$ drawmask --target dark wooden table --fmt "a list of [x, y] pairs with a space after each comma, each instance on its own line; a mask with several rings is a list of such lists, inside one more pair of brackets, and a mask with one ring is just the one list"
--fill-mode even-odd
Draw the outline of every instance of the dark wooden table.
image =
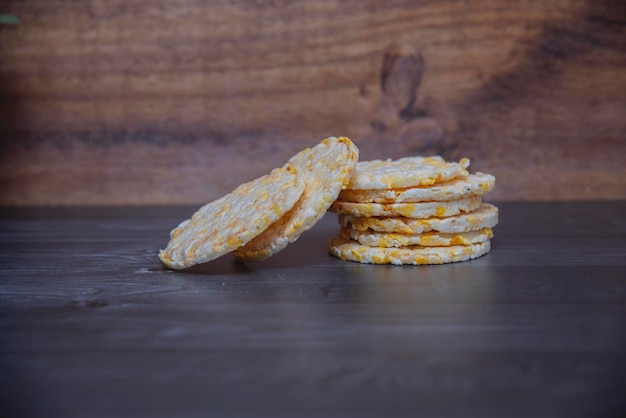
[[2, 210], [0, 227], [0, 416], [84, 417], [394, 417], [398, 416], [599, 417], [626, 415], [626, 202], [592, 203], [499, 203], [501, 214], [491, 253], [472, 262], [426, 267], [372, 266], [342, 261], [327, 255], [326, 243], [339, 227], [332, 213], [288, 249], [267, 261], [254, 264], [237, 263], [230, 255], [184, 273], [163, 270], [155, 253], [166, 244], [169, 230], [196, 209], [175, 207]]

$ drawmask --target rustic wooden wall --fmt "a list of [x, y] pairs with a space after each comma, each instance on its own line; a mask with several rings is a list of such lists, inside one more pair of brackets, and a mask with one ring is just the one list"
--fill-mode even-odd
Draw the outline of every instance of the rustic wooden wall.
[[237, 185], [283, 163], [290, 155], [331, 135], [349, 135], [360, 148], [362, 159], [437, 153], [451, 159], [470, 156], [473, 169], [495, 173], [499, 184], [491, 200], [626, 199], [626, 1], [550, 1], [328, 0], [131, 0], [37, 1], [0, 1], [0, 12], [19, 17], [20, 25], [0, 25], [0, 205], [139, 204], [202, 203], [229, 191]]

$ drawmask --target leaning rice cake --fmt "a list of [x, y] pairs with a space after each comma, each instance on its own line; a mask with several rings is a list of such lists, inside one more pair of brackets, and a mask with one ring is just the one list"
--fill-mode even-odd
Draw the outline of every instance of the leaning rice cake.
[[371, 247], [337, 237], [331, 240], [329, 244], [329, 252], [340, 259], [362, 263], [379, 264], [412, 265], [440, 264], [464, 261], [477, 258], [489, 252], [490, 248], [490, 241], [467, 245], [443, 247], [431, 247], [413, 246], [398, 248], [389, 248]]
[[360, 231], [349, 228], [341, 228], [340, 235], [343, 239], [357, 241], [358, 243], [372, 247], [403, 247], [415, 245], [430, 247], [440, 247], [460, 245], [469, 245], [486, 241], [493, 237], [493, 233], [491, 228], [484, 228], [479, 230], [466, 232], [453, 233], [427, 232], [419, 234], [408, 234], [386, 233], [367, 231]]
[[464, 158], [458, 163], [445, 161], [439, 156], [431, 157], [408, 157], [395, 160], [380, 160], [362, 161], [358, 163], [351, 179], [348, 189], [391, 189], [431, 185], [437, 182], [445, 181], [456, 177], [468, 175], [467, 168], [470, 162], [468, 158]]
[[470, 212], [480, 207], [482, 202], [482, 196], [473, 196], [466, 198], [453, 201], [428, 202], [383, 204], [373, 203], [360, 203], [337, 201], [332, 204], [329, 211], [341, 214], [347, 214], [362, 217], [401, 217], [421, 219], [433, 217], [445, 217], [454, 216], [464, 212]]
[[351, 140], [345, 137], [330, 137], [312, 148], [305, 149], [290, 159], [290, 163], [298, 168], [299, 173], [302, 177], [305, 185], [303, 194], [291, 210], [257, 237], [238, 249], [233, 253], [237, 258], [247, 261], [263, 260], [270, 257], [285, 248], [288, 244], [297, 240], [301, 234], [317, 223], [336, 199], [340, 191], [347, 186], [354, 168], [358, 161], [358, 150]]
[[490, 174], [478, 172], [467, 176], [454, 178], [445, 182], [435, 184], [431, 186], [399, 189], [346, 190], [343, 190], [339, 195], [339, 200], [348, 202], [369, 203], [379, 203], [383, 204], [394, 203], [410, 203], [428, 201], [443, 201], [456, 200], [475, 195], [483, 195], [494, 190], [495, 186], [495, 177]]
[[414, 234], [418, 234], [430, 231], [437, 231], [447, 233], [454, 233], [465, 232], [485, 228], [492, 228], [496, 226], [498, 222], [498, 209], [494, 205], [487, 203], [483, 203], [480, 208], [469, 213], [465, 213], [445, 218], [412, 219], [404, 217], [363, 217], [345, 214], [339, 215], [338, 219], [341, 226], [363, 231], [368, 230], [391, 233]]
[[241, 185], [230, 193], [201, 207], [190, 219], [184, 221], [170, 233], [170, 240], [165, 250], [160, 250], [159, 257], [166, 266], [173, 269], [181, 269], [210, 261], [238, 248], [257, 236], [291, 209], [304, 191], [304, 183], [298, 173], [298, 168], [287, 162], [285, 166], [275, 169], [271, 173]]

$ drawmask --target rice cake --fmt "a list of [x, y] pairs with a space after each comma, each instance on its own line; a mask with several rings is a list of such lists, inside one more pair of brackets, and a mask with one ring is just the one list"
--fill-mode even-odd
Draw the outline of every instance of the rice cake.
[[490, 241], [467, 245], [461, 245], [445, 247], [434, 247], [412, 246], [397, 248], [388, 248], [372, 247], [360, 244], [357, 242], [336, 237], [329, 242], [329, 253], [343, 260], [374, 264], [416, 265], [440, 264], [464, 261], [477, 258], [488, 253], [490, 249]]
[[470, 175], [452, 179], [442, 183], [438, 183], [427, 187], [419, 187], [399, 189], [346, 190], [343, 190], [339, 195], [339, 200], [348, 202], [389, 204], [390, 203], [410, 203], [428, 201], [443, 201], [456, 200], [475, 195], [483, 195], [494, 190], [495, 186], [495, 177], [490, 174], [478, 172]]
[[488, 203], [484, 203], [477, 210], [467, 213], [445, 218], [412, 219], [404, 217], [362, 217], [345, 214], [339, 215], [338, 219], [341, 226], [345, 227], [349, 226], [353, 229], [363, 231], [368, 230], [391, 233], [416, 234], [432, 231], [436, 231], [448, 233], [466, 232], [487, 227], [492, 228], [498, 224], [498, 209], [493, 205]]
[[349, 228], [342, 228], [340, 232], [340, 237], [349, 240], [353, 240], [363, 245], [374, 247], [404, 247], [414, 245], [418, 245], [428, 247], [440, 247], [460, 245], [468, 245], [487, 241], [493, 237], [493, 233], [491, 228], [484, 228], [479, 230], [473, 231], [453, 233], [428, 232], [420, 234], [409, 234], [387, 233], [368, 231], [360, 231]]
[[359, 151], [349, 138], [343, 137], [329, 137], [311, 149], [305, 149], [290, 160], [291, 164], [297, 167], [303, 178], [305, 186], [303, 194], [291, 210], [261, 234], [233, 253], [237, 258], [247, 261], [256, 261], [266, 259], [279, 252], [289, 244], [297, 240], [303, 232], [309, 229], [319, 221], [337, 197], [342, 189], [346, 187], [358, 160]]
[[170, 234], [170, 240], [165, 250], [160, 250], [159, 257], [165, 266], [174, 269], [181, 269], [210, 261], [236, 249], [253, 239], [275, 222], [291, 209], [303, 193], [304, 183], [297, 167], [288, 162], [284, 167], [274, 169], [271, 173], [241, 185], [230, 193], [200, 208], [188, 219], [179, 224]]
[[465, 176], [469, 174], [466, 170], [470, 163], [469, 159], [465, 158], [461, 159], [459, 163], [445, 161], [439, 155], [430, 157], [407, 157], [396, 160], [381, 160], [361, 161], [357, 165], [349, 185], [347, 189], [361, 189], [365, 190], [376, 189], [392, 189], [422, 186], [427, 186], [461, 176]]
[[482, 202], [482, 196], [473, 196], [466, 198], [453, 201], [429, 202], [407, 203], [380, 204], [376, 203], [357, 203], [351, 202], [335, 201], [330, 208], [330, 211], [340, 214], [347, 214], [362, 217], [401, 217], [421, 219], [433, 217], [445, 217], [454, 216], [464, 212], [470, 212], [480, 207]]

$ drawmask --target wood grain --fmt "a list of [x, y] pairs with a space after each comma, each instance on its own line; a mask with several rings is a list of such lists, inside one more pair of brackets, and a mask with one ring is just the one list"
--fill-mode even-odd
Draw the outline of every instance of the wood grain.
[[623, 395], [626, 387], [626, 336], [622, 330], [626, 313], [626, 227], [624, 202], [500, 203], [501, 216], [490, 253], [478, 259], [450, 265], [413, 267], [360, 265], [329, 256], [326, 244], [339, 228], [335, 215], [329, 215], [288, 248], [265, 262], [245, 264], [226, 256], [184, 272], [163, 269], [156, 253], [166, 243], [168, 231], [193, 211], [192, 207], [72, 208], [0, 209], [0, 411], [6, 416], [121, 417], [210, 416], [233, 417], [394, 417], [439, 416], [452, 417], [619, 416], [626, 406]]
[[0, 205], [143, 204], [201, 203], [219, 196], [283, 163], [289, 156], [329, 135], [349, 135], [361, 149], [363, 159], [439, 153], [448, 158], [471, 157], [474, 169], [496, 174], [499, 185], [493, 197], [501, 200], [626, 199], [626, 51], [626, 8], [622, 1], [558, 1], [495, 2], [490, 0], [462, 1], [225, 1], [92, 1], [28, 1], [4, 3], [4, 11], [20, 18], [21, 25], [0, 25]]

